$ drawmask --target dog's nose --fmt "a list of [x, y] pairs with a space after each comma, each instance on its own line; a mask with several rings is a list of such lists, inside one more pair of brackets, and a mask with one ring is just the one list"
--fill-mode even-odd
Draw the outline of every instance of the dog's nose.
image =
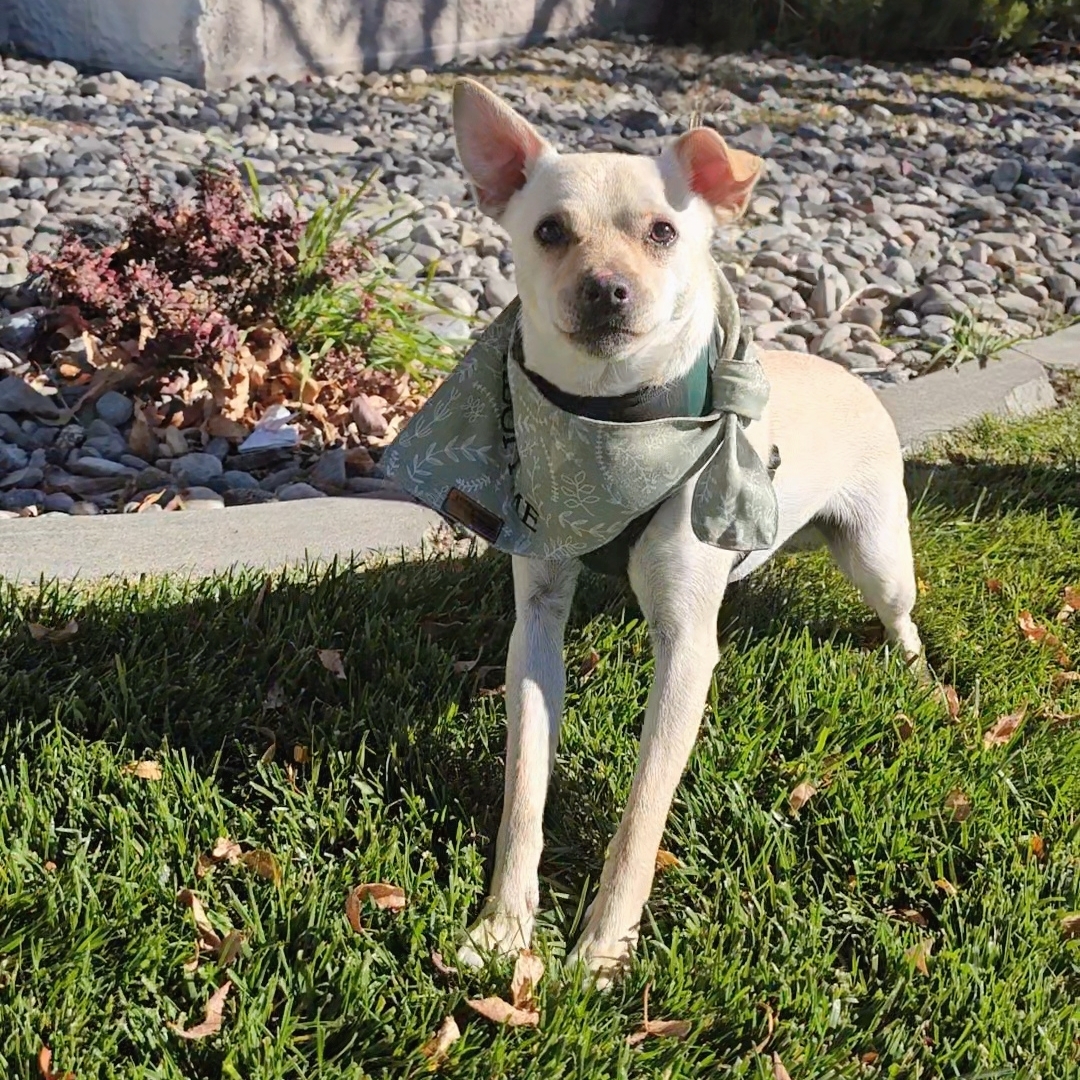
[[634, 297], [629, 279], [617, 274], [590, 274], [582, 279], [580, 287], [580, 297], [582, 309], [594, 319], [605, 319], [625, 312]]

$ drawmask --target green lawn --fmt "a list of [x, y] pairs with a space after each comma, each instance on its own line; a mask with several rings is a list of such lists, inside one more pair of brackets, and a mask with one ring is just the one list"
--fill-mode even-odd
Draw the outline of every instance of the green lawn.
[[[1013, 428], [985, 424], [941, 453], [938, 467], [913, 466], [914, 536], [923, 594], [916, 613], [935, 671], [960, 694], [958, 719], [874, 644], [874, 623], [822, 554], [784, 557], [731, 597], [721, 618], [725, 644], [700, 742], [669, 821], [665, 845], [680, 861], [658, 878], [633, 972], [607, 996], [585, 991], [560, 965], [629, 787], [651, 664], [641, 617], [616, 586], [590, 579], [571, 619], [566, 730], [549, 804], [538, 950], [546, 961], [539, 1029], [501, 1029], [467, 1009], [465, 998], [508, 993], [509, 965], [477, 975], [440, 975], [430, 951], [452, 960], [454, 939], [481, 901], [501, 799], [503, 704], [494, 687], [511, 626], [510, 568], [501, 557], [307, 573], [83, 589], [0, 590], [0, 1075], [37, 1078], [39, 1048], [51, 1046], [56, 1077], [358, 1078], [428, 1076], [420, 1048], [449, 1012], [462, 1029], [440, 1074], [465, 1078], [731, 1077], [828, 1077], [1012, 1077], [1051, 1080], [1080, 1076], [1080, 938], [1068, 939], [1062, 918], [1080, 907], [1080, 726], [1080, 682], [1062, 682], [1056, 652], [1024, 640], [1017, 617], [1027, 609], [1080, 661], [1080, 618], [1055, 624], [1065, 586], [1080, 585], [1080, 406]], [[206, 953], [192, 972], [196, 925], [176, 893], [193, 888], [220, 937], [231, 927], [246, 937], [226, 969]], [[226, 861], [199, 878], [196, 862], [221, 836], [276, 855], [280, 881]], [[364, 934], [355, 934], [344, 913], [350, 887], [378, 880], [402, 886], [408, 905], [399, 913], [363, 906]], [[691, 1021], [690, 1036], [626, 1045], [651, 982], [651, 1017]], [[230, 979], [220, 1034], [184, 1041], [168, 1026], [197, 1024], [212, 993]], [[984, 749], [983, 733], [999, 716], [1023, 708], [1026, 717], [1008, 746]], [[33, 640], [27, 623], [57, 627], [74, 618], [79, 632], [67, 644]], [[820, 789], [797, 817], [788, 813], [789, 792], [804, 780]], [[319, 649], [341, 650], [344, 681], [320, 663]], [[124, 771], [139, 760], [160, 762], [160, 780]]]

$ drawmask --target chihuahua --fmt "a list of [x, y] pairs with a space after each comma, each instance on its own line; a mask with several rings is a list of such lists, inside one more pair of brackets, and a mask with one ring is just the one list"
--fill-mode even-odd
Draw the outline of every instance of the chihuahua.
[[[698, 732], [714, 667], [719, 660], [717, 620], [726, 585], [758, 569], [783, 543], [822, 538], [908, 662], [921, 665], [922, 645], [911, 615], [916, 593], [901, 450], [892, 421], [869, 387], [834, 363], [805, 353], [760, 351], [771, 394], [763, 415], [745, 430], [761, 460], [780, 454], [773, 481], [780, 515], [775, 545], [746, 554], [703, 544], [691, 530], [691, 482], [677, 489], [656, 511], [630, 551], [627, 575], [650, 627], [656, 677], [647, 701], [636, 772], [625, 811], [607, 853], [598, 889], [569, 960], [585, 963], [596, 983], [604, 986], [630, 961], [667, 817]], [[458, 151], [481, 208], [508, 231], [517, 269], [523, 363], [528, 371], [569, 396], [616, 397], [684, 377], [716, 328], [717, 268], [710, 253], [715, 224], [741, 215], [762, 169], [761, 159], [728, 146], [717, 132], [699, 126], [678, 137], [658, 158], [612, 153], [560, 154], [519, 114], [474, 80], [462, 79], [455, 86], [453, 108]], [[490, 894], [458, 954], [463, 963], [479, 967], [488, 955], [512, 953], [529, 944], [538, 908], [544, 801], [558, 743], [565, 682], [563, 636], [581, 563], [577, 560], [513, 557], [516, 616], [506, 664], [507, 740], [504, 801]]]

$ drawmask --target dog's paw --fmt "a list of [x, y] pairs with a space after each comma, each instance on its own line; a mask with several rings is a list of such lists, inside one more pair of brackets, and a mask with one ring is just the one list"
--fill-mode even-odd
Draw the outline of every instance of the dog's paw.
[[587, 983], [596, 989], [602, 991], [606, 990], [628, 970], [631, 962], [636, 938], [635, 934], [618, 941], [595, 941], [583, 935], [568, 956], [566, 962], [567, 966], [584, 965]]
[[457, 950], [457, 959], [462, 965], [474, 969], [481, 969], [490, 958], [516, 955], [520, 949], [528, 947], [532, 929], [532, 918], [515, 916], [488, 905], [477, 919], [466, 932], [465, 939]]

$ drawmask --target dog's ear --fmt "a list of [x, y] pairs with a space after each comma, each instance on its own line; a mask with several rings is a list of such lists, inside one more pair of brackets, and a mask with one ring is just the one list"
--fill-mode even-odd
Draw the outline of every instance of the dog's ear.
[[692, 129], [679, 137], [668, 152], [685, 181], [690, 192], [699, 196], [711, 205], [721, 218], [736, 218], [744, 212], [763, 167], [763, 160], [750, 153], [729, 147], [721, 136], [712, 129], [702, 127]]
[[525, 185], [532, 163], [545, 152], [555, 152], [530, 124], [479, 83], [462, 77], [454, 84], [453, 111], [456, 142], [463, 165], [474, 186], [480, 208], [494, 218], [499, 216], [514, 193]]

